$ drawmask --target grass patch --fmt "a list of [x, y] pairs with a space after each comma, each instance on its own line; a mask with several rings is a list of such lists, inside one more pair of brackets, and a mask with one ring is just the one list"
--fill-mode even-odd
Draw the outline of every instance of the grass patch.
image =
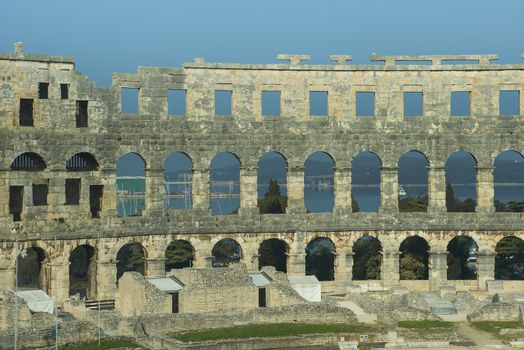
[[508, 334], [502, 335], [499, 333], [501, 329], [506, 328], [520, 329], [524, 329], [524, 325], [516, 321], [475, 321], [470, 324], [477, 329], [491, 334], [500, 339], [505, 340], [515, 340], [523, 336], [520, 334]]
[[358, 333], [364, 331], [369, 331], [370, 327], [358, 324], [357, 325], [337, 324], [307, 324], [285, 323], [277, 324], [263, 324], [238, 326], [227, 328], [221, 328], [197, 331], [180, 334], [170, 334], [169, 337], [185, 342], [195, 342], [212, 340], [258, 338], [292, 336], [304, 334], [333, 333]]
[[100, 348], [98, 345], [98, 341], [89, 342], [85, 343], [68, 345], [59, 349], [63, 350], [103, 350], [119, 348], [126, 347], [135, 348], [139, 348], [140, 346], [134, 342], [130, 340], [122, 339], [109, 339], [107, 340], [102, 340]]
[[419, 329], [423, 330], [432, 329], [454, 329], [454, 323], [450, 322], [435, 320], [427, 320], [415, 321], [407, 320], [405, 321], [398, 321], [398, 327], [406, 328], [411, 329]]

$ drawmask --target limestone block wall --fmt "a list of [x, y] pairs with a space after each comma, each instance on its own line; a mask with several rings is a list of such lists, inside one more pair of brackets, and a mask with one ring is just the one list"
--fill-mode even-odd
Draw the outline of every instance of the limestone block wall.
[[115, 303], [115, 309], [125, 317], [134, 316], [145, 314], [159, 314], [171, 312], [171, 299], [170, 295], [161, 291], [151, 284], [140, 274], [136, 272], [126, 272], [119, 280], [118, 290], [116, 294]]

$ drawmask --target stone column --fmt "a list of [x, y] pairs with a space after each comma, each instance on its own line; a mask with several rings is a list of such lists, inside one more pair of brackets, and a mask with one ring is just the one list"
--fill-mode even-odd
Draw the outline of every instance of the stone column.
[[353, 255], [354, 255], [351, 247], [344, 247], [338, 250], [337, 249], [337, 254], [335, 258], [335, 280], [337, 284], [342, 283], [346, 284], [352, 281]]
[[65, 179], [62, 175], [61, 171], [52, 170], [50, 174], [48, 189], [48, 212], [54, 217], [58, 217], [62, 216], [61, 212], [65, 203]]
[[0, 193], [2, 193], [5, 195], [0, 196], [0, 218], [5, 218], [9, 216], [10, 218], [9, 209], [9, 169], [0, 169]]
[[352, 212], [351, 187], [351, 169], [348, 167], [334, 167], [334, 195], [335, 199], [334, 212], [338, 215], [344, 215]]
[[212, 267], [212, 245], [208, 242], [200, 242], [194, 246], [194, 253], [193, 268], [208, 268]]
[[97, 289], [99, 296], [101, 300], [111, 299], [115, 299], [116, 287], [116, 277], [117, 269], [115, 261], [99, 261], [97, 268]]
[[210, 214], [210, 168], [194, 168], [192, 175], [192, 195], [193, 209], [205, 212]]
[[384, 249], [381, 270], [381, 275], [382, 281], [384, 286], [391, 286], [398, 285], [400, 280], [399, 271], [399, 252], [395, 250], [393, 251]]
[[428, 168], [428, 212], [433, 213], [443, 213], [447, 212], [446, 203], [446, 184], [445, 167], [432, 167], [432, 166]]
[[297, 167], [290, 167], [288, 170], [288, 180], [287, 184], [288, 188], [288, 204], [286, 212], [292, 214], [301, 214], [306, 212], [304, 201], [304, 166], [299, 166]]
[[146, 268], [145, 275], [148, 277], [165, 277], [166, 273], [165, 272], [165, 258], [148, 258], [150, 259], [146, 259]]
[[164, 196], [165, 192], [164, 187], [164, 174], [163, 169], [159, 168], [149, 168], [145, 170], [146, 176], [145, 182], [146, 200], [146, 210], [150, 215], [150, 213], [162, 211], [164, 208]]
[[494, 200], [494, 184], [493, 167], [476, 167], [477, 179], [477, 201], [476, 212], [489, 213], [495, 213]]
[[[0, 262], [0, 281], [2, 281], [2, 289], [13, 290], [15, 289], [16, 272], [15, 269], [16, 260], [7, 259], [3, 258]], [[17, 248], [15, 247], [13, 250]]]
[[479, 289], [486, 290], [487, 286], [487, 281], [494, 280], [495, 278], [495, 253], [487, 253], [479, 253], [477, 257], [477, 277], [479, 285]]
[[304, 276], [305, 274], [305, 270], [306, 256], [305, 252], [291, 252], [286, 255], [288, 255], [287, 260], [287, 274], [289, 275], [293, 275]]
[[242, 215], [248, 214], [246, 215], [258, 214], [259, 210], [258, 209], [257, 200], [258, 196], [257, 191], [257, 167], [247, 166], [242, 166], [240, 169], [240, 208], [239, 213]]
[[380, 186], [381, 190], [381, 204], [380, 211], [384, 213], [398, 213], [398, 167], [381, 167], [381, 182]]
[[117, 207], [116, 168], [105, 168], [101, 170], [101, 177], [102, 175], [101, 183], [103, 186], [102, 209], [100, 213], [101, 218], [112, 217], [117, 216], [118, 211]]
[[63, 301], [69, 297], [69, 262], [64, 258], [57, 259], [56, 255], [48, 262], [46, 268], [50, 268], [50, 279], [46, 281], [47, 285], [47, 290], [51, 298], [56, 298], [58, 305], [61, 305]]
[[429, 252], [429, 273], [430, 287], [431, 291], [438, 291], [441, 286], [446, 284], [447, 280], [447, 252]]

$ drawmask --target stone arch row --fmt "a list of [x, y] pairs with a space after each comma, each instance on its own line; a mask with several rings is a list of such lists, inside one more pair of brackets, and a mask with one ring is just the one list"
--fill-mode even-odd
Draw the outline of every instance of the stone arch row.
[[[39, 153], [33, 152], [26, 152], [18, 155], [13, 159], [10, 166], [11, 170], [43, 170], [47, 167], [47, 163], [44, 158]], [[66, 170], [99, 170], [100, 166], [95, 156], [89, 152], [80, 152], [72, 155], [66, 162]], [[374, 154], [380, 162], [380, 166], [397, 166], [400, 159], [406, 154], [412, 152], [416, 152], [423, 156], [428, 161], [428, 166], [433, 163], [424, 151], [416, 149], [407, 149], [404, 153], [400, 154], [396, 161], [392, 158], [386, 162], [379, 154], [381, 152], [376, 152], [372, 150], [363, 150], [352, 157], [352, 160], [364, 153]], [[294, 166], [300, 166], [312, 155], [316, 153], [322, 153], [328, 156], [333, 162], [333, 167], [340, 166], [332, 153], [323, 150], [317, 151], [313, 150], [306, 154], [302, 162], [286, 157], [285, 152], [277, 151], [270, 151], [260, 155], [257, 159], [259, 160], [269, 153], [275, 153], [280, 155], [286, 161], [286, 167], [291, 159]], [[494, 154], [490, 156], [490, 162], [480, 161], [486, 157], [478, 158], [470, 151], [463, 149], [457, 149], [450, 153], [447, 159], [457, 152], [463, 152], [469, 154], [477, 165], [488, 166], [493, 166], [496, 159], [501, 154], [505, 152], [514, 152], [522, 157], [523, 153], [517, 150], [511, 149], [506, 149]], [[144, 162], [144, 168], [149, 166], [147, 159], [140, 152], [130, 151], [121, 155], [118, 159], [127, 154], [135, 154]], [[179, 153], [185, 156], [194, 164], [193, 159], [189, 153], [182, 151], [175, 151], [163, 158], [164, 162], [173, 154]], [[226, 153], [230, 154], [236, 158], [241, 166], [244, 164], [241, 158], [235, 152], [229, 151], [217, 152], [213, 158], [222, 153]], [[440, 159], [438, 162], [444, 161]], [[343, 166], [349, 166], [349, 164]]]
[[[321, 281], [329, 281], [345, 277], [337, 270], [350, 256], [350, 280], [377, 280], [384, 279], [383, 267], [386, 259], [384, 246], [379, 237], [363, 235], [354, 241], [350, 251], [346, 256], [337, 250], [336, 245], [328, 236], [319, 235], [312, 238], [303, 249], [302, 274], [314, 275]], [[172, 269], [191, 267], [196, 258], [196, 251], [190, 240], [176, 239], [171, 241], [161, 256], [152, 257], [140, 242], [121, 242], [111, 250], [117, 254], [108, 261], [116, 267], [115, 282], [127, 271], [136, 271], [146, 275], [158, 276], [164, 275]], [[278, 271], [287, 272], [291, 256], [290, 241], [284, 238], [268, 238], [260, 241], [256, 256], [252, 257], [245, 256], [241, 244], [234, 239], [226, 237], [215, 241], [207, 258], [209, 265], [200, 261], [198, 266], [223, 267], [240, 260], [244, 261], [255, 258], [252, 268], [259, 269], [265, 266], [274, 266]], [[445, 250], [436, 254], [445, 258], [448, 280], [466, 280], [479, 278], [478, 273], [477, 257], [489, 249], [483, 241], [478, 246], [473, 236], [459, 235], [450, 239]], [[77, 246], [69, 252], [69, 295], [77, 293], [92, 298], [96, 295], [97, 277], [97, 249], [88, 243], [84, 243]], [[418, 235], [409, 235], [399, 244], [396, 255], [400, 280], [428, 280], [430, 276], [430, 253], [434, 253], [426, 239]], [[51, 278], [48, 266], [51, 259], [48, 253], [39, 246], [27, 246], [18, 256], [18, 272], [16, 276], [19, 288], [33, 287], [46, 290], [50, 284]], [[516, 236], [505, 236], [496, 242], [495, 249], [494, 277], [498, 279], [513, 280], [524, 280], [524, 240]], [[162, 253], [157, 246], [157, 254]]]

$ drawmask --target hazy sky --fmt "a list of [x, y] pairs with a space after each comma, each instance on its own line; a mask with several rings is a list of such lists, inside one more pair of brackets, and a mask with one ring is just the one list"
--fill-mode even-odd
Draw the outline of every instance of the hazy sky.
[[448, 0], [430, 1], [416, 0], [316, 1], [298, 0], [174, 1], [95, 0], [87, 1], [65, 0], [34, 1], [24, 0], [2, 0], [0, 12], [0, 52], [10, 52], [15, 41], [23, 41], [27, 53], [76, 56], [78, 69], [100, 85], [110, 85], [112, 71], [135, 72], [138, 65], [176, 66], [202, 56], [209, 62], [274, 63], [278, 53], [304, 53], [312, 55], [312, 63], [328, 63], [329, 54], [352, 54], [356, 63], [367, 63], [372, 52], [383, 54], [455, 54], [498, 53], [502, 63], [522, 62], [521, 55], [524, 51], [524, 0]]

